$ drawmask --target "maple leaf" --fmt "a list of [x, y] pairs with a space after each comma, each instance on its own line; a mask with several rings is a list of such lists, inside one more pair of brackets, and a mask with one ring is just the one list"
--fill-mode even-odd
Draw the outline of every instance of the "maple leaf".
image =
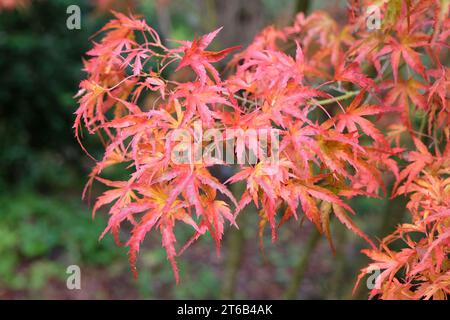
[[[414, 250], [408, 249], [404, 249], [402, 252], [398, 253], [393, 252], [386, 248], [385, 247], [386, 253], [375, 250], [371, 250], [363, 249], [362, 252], [375, 261], [368, 266], [369, 267], [362, 268], [355, 285], [353, 291], [355, 291], [361, 279], [366, 275], [374, 270], [382, 270], [382, 271], [376, 280], [377, 282], [375, 288], [371, 290], [370, 299], [374, 296], [379, 293], [381, 285], [387, 283], [387, 287], [393, 283], [395, 275], [402, 267], [405, 262], [409, 259], [414, 252]], [[389, 289], [384, 288], [385, 291]]]
[[220, 82], [220, 77], [217, 71], [211, 64], [213, 62], [217, 62], [221, 60], [229, 53], [240, 48], [240, 46], [231, 47], [217, 52], [205, 50], [208, 46], [221, 30], [224, 27], [222, 27], [212, 32], [192, 41], [193, 42], [187, 41], [182, 42], [182, 46], [172, 52], [178, 52], [183, 51], [184, 55], [175, 71], [178, 71], [185, 67], [190, 66], [198, 76], [201, 84], [205, 84], [207, 77], [207, 70], [211, 73], [215, 81], [218, 83]]
[[411, 127], [409, 107], [411, 101], [414, 107], [418, 109], [427, 110], [426, 99], [424, 95], [424, 91], [427, 90], [427, 86], [424, 84], [412, 78], [406, 80], [399, 80], [395, 83], [391, 81], [387, 81], [383, 84], [382, 88], [389, 88], [389, 90], [385, 97], [384, 102], [389, 106], [393, 107], [397, 107], [401, 113], [405, 123], [409, 127]]
[[270, 161], [262, 161], [258, 163], [253, 167], [244, 167], [237, 173], [228, 179], [225, 183], [234, 183], [245, 179], [247, 182], [246, 190], [242, 196], [240, 202], [237, 206], [237, 213], [247, 204], [252, 200], [257, 208], [260, 206], [259, 200], [261, 191], [264, 195], [261, 201], [263, 206], [272, 230], [272, 239], [275, 240], [276, 236], [276, 223], [275, 219], [276, 211], [276, 206], [275, 204], [283, 191], [284, 185], [288, 178], [289, 174], [288, 170], [292, 167], [292, 163], [286, 159], [280, 159], [278, 163], [270, 163]]
[[231, 104], [227, 98], [222, 93], [226, 90], [220, 86], [201, 86], [196, 82], [190, 82], [178, 85], [177, 91], [171, 96], [174, 98], [183, 99], [182, 104], [186, 109], [183, 116], [183, 124], [186, 124], [195, 114], [199, 114], [201, 119], [207, 127], [211, 127], [215, 118], [219, 118], [215, 111], [219, 108], [215, 108], [216, 105], [226, 105], [230, 106]]
[[102, 196], [98, 197], [96, 202], [94, 206], [92, 215], [94, 217], [97, 210], [101, 207], [112, 202], [117, 199], [119, 199], [115, 204], [111, 210], [112, 213], [116, 207], [120, 207], [132, 201], [131, 200], [135, 199], [136, 197], [130, 185], [130, 181], [112, 181], [98, 177], [95, 179], [101, 182], [110, 187], [114, 187], [115, 189], [107, 190]]
[[414, 137], [414, 143], [418, 151], [411, 151], [408, 156], [408, 159], [410, 163], [405, 169], [401, 171], [398, 179], [393, 189], [396, 190], [401, 182], [406, 179], [403, 186], [405, 191], [412, 182], [422, 171], [425, 167], [433, 162], [434, 158], [425, 145], [418, 139]]
[[337, 117], [336, 131], [343, 132], [345, 127], [350, 132], [358, 132], [357, 124], [363, 132], [382, 145], [387, 146], [388, 144], [383, 134], [374, 126], [372, 122], [362, 117], [364, 116], [377, 115], [394, 110], [392, 109], [381, 106], [374, 105], [360, 106], [365, 95], [365, 91], [361, 91], [345, 110], [345, 113], [340, 113]]
[[173, 198], [173, 194], [178, 192], [169, 191], [167, 186], [163, 187], [139, 187], [138, 190], [145, 197], [135, 202], [126, 206], [122, 210], [111, 217], [107, 228], [104, 233], [114, 225], [119, 223], [128, 216], [141, 212], [145, 213], [134, 225], [131, 236], [126, 244], [129, 248], [129, 258], [133, 273], [137, 276], [136, 265], [136, 257], [142, 242], [149, 231], [155, 226], [159, 228], [162, 236], [162, 243], [166, 250], [168, 258], [172, 266], [177, 283], [179, 279], [177, 265], [175, 260], [176, 254], [174, 246], [176, 239], [173, 230], [175, 221], [180, 220], [192, 226], [195, 230], [200, 231], [199, 227], [185, 209], [186, 205], [183, 201]]
[[347, 81], [356, 84], [362, 88], [376, 88], [375, 83], [373, 80], [363, 73], [362, 73], [358, 62], [354, 62], [344, 67], [343, 63], [338, 64], [336, 71], [335, 70], [334, 80], [341, 81]]
[[234, 216], [231, 211], [227, 203], [223, 201], [218, 200], [214, 200], [215, 194], [212, 196], [208, 196], [202, 200], [202, 213], [203, 211], [202, 218], [200, 221], [198, 230], [184, 246], [180, 251], [179, 254], [180, 255], [196, 240], [203, 234], [208, 230], [216, 243], [216, 253], [218, 257], [220, 254], [220, 248], [223, 232], [224, 234], [224, 218], [237, 228], [238, 228]]
[[422, 47], [428, 44], [428, 37], [425, 35], [400, 33], [398, 36], [400, 41], [391, 36], [387, 40], [387, 44], [378, 52], [377, 56], [382, 56], [390, 53], [390, 60], [394, 78], [394, 82], [398, 82], [398, 70], [401, 56], [410, 67], [425, 79], [427, 78], [424, 67], [421, 61], [420, 56], [413, 48], [418, 47]]

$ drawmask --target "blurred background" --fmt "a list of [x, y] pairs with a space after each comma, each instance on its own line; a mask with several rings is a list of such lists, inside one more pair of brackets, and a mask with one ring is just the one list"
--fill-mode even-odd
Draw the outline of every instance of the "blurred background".
[[[149, 234], [138, 259], [139, 278], [135, 281], [129, 268], [126, 249], [117, 247], [109, 236], [99, 242], [98, 237], [106, 224], [107, 212], [102, 210], [93, 221], [90, 202], [81, 200], [81, 192], [93, 163], [81, 150], [74, 137], [72, 125], [77, 104], [73, 97], [78, 90], [78, 84], [83, 77], [82, 58], [91, 45], [89, 39], [111, 16], [109, 10], [139, 12], [166, 39], [190, 39], [221, 26], [225, 26], [214, 46], [218, 48], [248, 44], [259, 30], [269, 24], [284, 25], [290, 23], [298, 11], [325, 10], [338, 20], [346, 17], [345, 1], [265, 0], [190, 0], [119, 0], [76, 1], [82, 11], [81, 30], [67, 30], [66, 25], [66, 10], [73, 0], [44, 0], [28, 1], [0, 0], [0, 299], [109, 299], [227, 298], [278, 299], [287, 298], [310, 299], [365, 299], [367, 291], [364, 285], [352, 296], [351, 291], [359, 270], [367, 261], [359, 252], [365, 245], [339, 224], [333, 224], [332, 233], [338, 250], [334, 257], [325, 239], [319, 238], [309, 222], [290, 222], [280, 230], [278, 243], [271, 244], [268, 233], [263, 254], [259, 249], [257, 214], [251, 210], [237, 219], [242, 231], [231, 229], [226, 231], [221, 257], [216, 257], [212, 238], [204, 237], [178, 258], [181, 280], [177, 287], [158, 235]], [[404, 205], [400, 202], [357, 198], [351, 204], [358, 213], [355, 222], [373, 238], [387, 234], [402, 217]], [[74, 264], [81, 267], [81, 290], [68, 290], [66, 286], [66, 267]], [[85, 144], [92, 154], [101, 154], [101, 146], [95, 138], [86, 137]], [[180, 244], [191, 236], [190, 230], [181, 229], [176, 231]], [[93, 197], [103, 190], [94, 190]]]

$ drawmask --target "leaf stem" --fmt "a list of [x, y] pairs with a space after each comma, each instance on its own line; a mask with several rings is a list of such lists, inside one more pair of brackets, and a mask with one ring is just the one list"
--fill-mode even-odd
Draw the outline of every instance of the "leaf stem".
[[340, 96], [334, 97], [329, 99], [321, 100], [316, 100], [315, 102], [321, 105], [325, 105], [335, 103], [335, 102], [345, 100], [351, 97], [355, 96], [361, 92], [358, 90], [354, 91], [350, 91]]

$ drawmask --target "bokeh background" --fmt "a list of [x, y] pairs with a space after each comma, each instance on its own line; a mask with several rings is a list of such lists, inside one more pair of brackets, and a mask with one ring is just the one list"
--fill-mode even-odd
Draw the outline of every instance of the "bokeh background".
[[[308, 222], [290, 222], [281, 228], [278, 241], [272, 245], [267, 234], [264, 253], [259, 250], [257, 214], [252, 208], [237, 218], [241, 230], [230, 229], [226, 232], [221, 256], [216, 258], [214, 242], [206, 236], [197, 242], [178, 259], [181, 281], [177, 286], [158, 235], [149, 235], [138, 258], [139, 278], [135, 281], [129, 269], [126, 249], [117, 247], [109, 236], [99, 242], [98, 237], [106, 224], [107, 214], [104, 210], [92, 221], [90, 202], [81, 200], [81, 192], [93, 163], [81, 150], [74, 137], [72, 124], [77, 103], [73, 97], [83, 76], [82, 57], [90, 47], [90, 38], [111, 16], [108, 9], [141, 13], [164, 38], [188, 40], [224, 25], [223, 30], [214, 44], [216, 48], [248, 44], [259, 30], [269, 24], [284, 25], [290, 23], [298, 11], [326, 10], [338, 21], [346, 18], [345, 1], [265, 0], [190, 0], [107, 0], [87, 1], [45, 0], [23, 1], [18, 8], [9, 7], [10, 0], [0, 0], [0, 299], [161, 299], [180, 298], [207, 299], [226, 298], [279, 299], [287, 298], [308, 299], [364, 299], [368, 295], [364, 284], [353, 296], [351, 292], [359, 270], [367, 261], [359, 252], [365, 245], [338, 223], [332, 224], [332, 232], [338, 251], [333, 255], [325, 239], [319, 237]], [[404, 208], [402, 200], [391, 201], [356, 198], [352, 205], [358, 213], [355, 222], [373, 238], [385, 235], [402, 219]], [[72, 4], [80, 5], [82, 14], [81, 30], [67, 30], [66, 25], [66, 8]], [[82, 290], [68, 290], [66, 286], [66, 267], [74, 264], [81, 267]], [[95, 138], [85, 137], [85, 144], [92, 154], [100, 156], [101, 146]], [[177, 233], [180, 244], [191, 236], [190, 230], [179, 229]], [[94, 189], [93, 197], [103, 191]]]

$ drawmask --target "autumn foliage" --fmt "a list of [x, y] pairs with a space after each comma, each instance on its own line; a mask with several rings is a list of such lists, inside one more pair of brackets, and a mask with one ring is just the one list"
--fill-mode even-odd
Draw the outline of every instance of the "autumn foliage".
[[[134, 273], [140, 246], [148, 232], [159, 232], [178, 282], [177, 256], [202, 235], [209, 233], [216, 242], [218, 254], [226, 225], [237, 227], [236, 218], [251, 202], [258, 208], [261, 232], [268, 226], [274, 242], [283, 224], [292, 219], [308, 219], [328, 240], [333, 251], [334, 246], [330, 232], [330, 221], [337, 220], [366, 241], [369, 248], [362, 251], [373, 261], [361, 273], [360, 278], [375, 267], [382, 271], [370, 296], [399, 299], [446, 298], [450, 293], [450, 147], [449, 141], [450, 107], [447, 99], [448, 71], [449, 2], [436, 0], [385, 1], [351, 1], [348, 24], [342, 26], [326, 13], [298, 14], [291, 26], [281, 28], [267, 26], [247, 48], [236, 47], [215, 51], [208, 48], [221, 29], [191, 40], [166, 44], [152, 27], [138, 17], [114, 12], [115, 18], [104, 26], [85, 63], [86, 79], [81, 82], [74, 129], [81, 146], [82, 129], [90, 134], [97, 134], [106, 147], [103, 158], [96, 162], [86, 187], [87, 192], [95, 180], [109, 188], [97, 198], [93, 212], [108, 204], [110, 217], [102, 236], [110, 231], [121, 245], [120, 228], [132, 231], [124, 244], [129, 247], [129, 259]], [[172, 154], [181, 146], [173, 137], [181, 128], [190, 133], [197, 124], [204, 131], [218, 129], [220, 142], [229, 139], [226, 130], [264, 132], [276, 129], [279, 134], [277, 153], [260, 154], [259, 148], [237, 133], [234, 137], [239, 142], [232, 151], [238, 159], [244, 152], [258, 154], [256, 162], [246, 161], [238, 164], [235, 174], [224, 183], [211, 173], [211, 166], [230, 165], [219, 161], [173, 162]], [[354, 213], [347, 200], [355, 196], [386, 197], [386, 194], [408, 197], [409, 218], [392, 233], [377, 243], [364, 233], [352, 220]], [[193, 229], [193, 238], [177, 251], [174, 226], [184, 224]], [[106, 168], [118, 165], [126, 171], [127, 179], [115, 182], [102, 176]], [[378, 29], [370, 29], [366, 23], [378, 12], [382, 21]], [[220, 74], [215, 64], [228, 56], [230, 60], [224, 72]], [[200, 142], [195, 137], [184, 144], [184, 149]], [[241, 194], [234, 185], [244, 181], [245, 189]], [[210, 141], [200, 139], [201, 148], [208, 149]], [[392, 249], [393, 242], [403, 242], [401, 249]], [[393, 190], [387, 190], [391, 178], [395, 180]]]

